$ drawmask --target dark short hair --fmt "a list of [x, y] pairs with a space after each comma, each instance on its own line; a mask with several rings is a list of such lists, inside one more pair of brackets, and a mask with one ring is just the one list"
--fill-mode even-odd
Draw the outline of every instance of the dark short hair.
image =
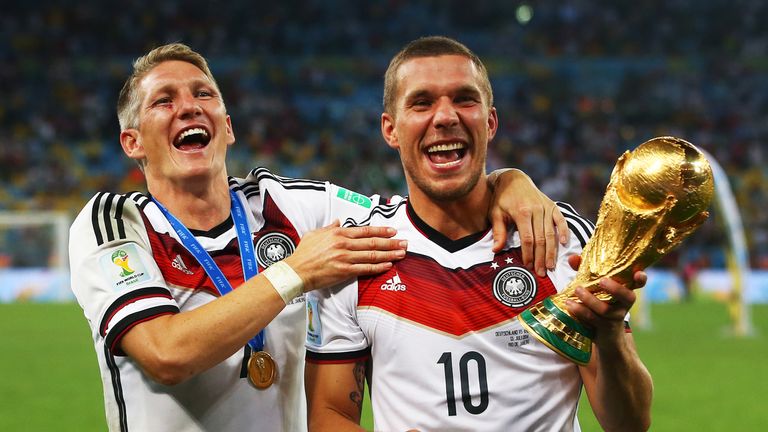
[[400, 66], [407, 61], [416, 58], [441, 56], [446, 55], [459, 55], [469, 58], [477, 67], [481, 75], [481, 89], [485, 95], [489, 106], [493, 106], [493, 94], [487, 70], [479, 57], [463, 44], [453, 39], [442, 36], [427, 36], [415, 40], [409, 43], [399, 52], [394, 56], [390, 62], [384, 77], [384, 85], [383, 106], [386, 113], [394, 115], [394, 107], [397, 90], [397, 72]]

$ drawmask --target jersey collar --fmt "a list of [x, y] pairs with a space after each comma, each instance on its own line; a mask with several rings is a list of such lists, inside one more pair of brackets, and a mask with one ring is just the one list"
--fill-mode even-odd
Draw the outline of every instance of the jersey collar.
[[449, 238], [430, 226], [422, 219], [418, 216], [408, 201], [406, 208], [406, 212], [413, 225], [426, 237], [439, 246], [448, 251], [453, 253], [463, 249], [475, 243], [484, 237], [488, 233], [488, 229], [454, 240]]

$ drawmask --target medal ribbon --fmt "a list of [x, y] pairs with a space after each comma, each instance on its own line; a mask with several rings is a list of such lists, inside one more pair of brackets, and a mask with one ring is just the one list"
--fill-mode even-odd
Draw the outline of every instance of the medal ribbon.
[[[164, 215], [178, 236], [182, 244], [195, 258], [201, 264], [221, 296], [233, 291], [231, 285], [211, 256], [188, 229], [156, 199], [152, 196], [152, 199]], [[238, 240], [244, 277], [245, 282], [258, 274], [258, 267], [243, 205], [237, 197], [235, 192], [230, 189], [232, 216]], [[262, 351], [264, 346], [264, 330], [262, 330], [247, 343], [254, 352]]]

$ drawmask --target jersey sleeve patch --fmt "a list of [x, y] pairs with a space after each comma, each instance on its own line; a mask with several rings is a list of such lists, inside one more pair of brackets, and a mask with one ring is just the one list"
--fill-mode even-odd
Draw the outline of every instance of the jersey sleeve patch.
[[307, 335], [306, 344], [319, 347], [322, 346], [322, 326], [318, 312], [318, 301], [316, 297], [312, 296], [306, 296], [307, 328]]
[[134, 285], [151, 280], [155, 276], [151, 272], [152, 267], [148, 266], [146, 263], [149, 258], [147, 252], [131, 243], [127, 243], [108, 249], [101, 253], [98, 259], [99, 266], [103, 274], [107, 276], [111, 286], [114, 291], [122, 291], [130, 288]]
[[343, 200], [353, 203], [365, 208], [371, 208], [372, 204], [372, 200], [368, 197], [359, 193], [340, 187], [339, 187], [337, 191], [336, 197]]

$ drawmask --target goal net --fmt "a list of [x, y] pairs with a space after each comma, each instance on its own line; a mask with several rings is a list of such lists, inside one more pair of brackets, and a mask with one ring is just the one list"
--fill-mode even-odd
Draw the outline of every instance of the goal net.
[[70, 301], [74, 298], [69, 287], [68, 258], [67, 248], [70, 219], [65, 212], [39, 211], [0, 211], [0, 302], [29, 301]]

